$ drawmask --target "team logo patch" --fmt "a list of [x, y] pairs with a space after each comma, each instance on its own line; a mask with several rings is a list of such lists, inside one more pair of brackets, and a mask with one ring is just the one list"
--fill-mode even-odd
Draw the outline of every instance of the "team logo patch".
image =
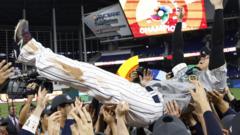
[[49, 107], [48, 105], [46, 109], [49, 110], [51, 109], [51, 105], [49, 105]]
[[68, 95], [66, 96], [67, 100], [72, 100], [72, 98]]

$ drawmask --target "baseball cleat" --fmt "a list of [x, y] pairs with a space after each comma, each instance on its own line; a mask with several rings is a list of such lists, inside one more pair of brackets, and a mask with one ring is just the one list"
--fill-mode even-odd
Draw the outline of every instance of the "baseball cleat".
[[21, 19], [16, 26], [14, 33], [14, 41], [18, 43], [18, 44], [25, 41], [25, 44], [28, 39], [29, 41], [29, 36], [31, 37], [30, 35], [28, 21], [24, 19]]

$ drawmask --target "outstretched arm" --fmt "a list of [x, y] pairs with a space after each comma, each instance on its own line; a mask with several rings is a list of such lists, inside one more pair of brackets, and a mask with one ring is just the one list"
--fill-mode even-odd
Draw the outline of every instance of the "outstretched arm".
[[116, 115], [117, 123], [118, 130], [117, 131], [118, 135], [129, 135], [129, 134], [125, 121], [125, 116], [126, 112], [130, 111], [129, 110], [129, 106], [128, 103], [124, 102], [122, 102], [118, 104], [116, 109], [115, 111]]
[[32, 100], [34, 97], [34, 95], [29, 95], [26, 102], [25, 102], [24, 106], [21, 111], [19, 115], [19, 122], [20, 126], [24, 125], [24, 124], [26, 121], [28, 117], [26, 114], [30, 112], [30, 108], [31, 106]]
[[225, 59], [223, 50], [224, 46], [224, 29], [223, 12], [223, 0], [210, 0], [215, 9], [214, 23], [212, 31], [212, 40], [211, 51], [209, 64], [209, 68], [210, 70], [218, 68], [225, 64]]
[[182, 25], [183, 11], [181, 10], [184, 10], [180, 8], [179, 11], [180, 9], [178, 17], [178, 23], [176, 25], [175, 30], [172, 37], [172, 53], [173, 57], [172, 64], [173, 67], [181, 63], [183, 63], [184, 59], [183, 52], [184, 44], [182, 32], [181, 29], [182, 31]]

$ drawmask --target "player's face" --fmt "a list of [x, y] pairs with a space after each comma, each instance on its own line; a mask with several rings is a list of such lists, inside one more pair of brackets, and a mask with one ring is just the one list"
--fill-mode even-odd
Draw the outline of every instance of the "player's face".
[[62, 115], [62, 117], [66, 118], [67, 116], [70, 112], [72, 108], [70, 104], [64, 104], [62, 105], [60, 106], [62, 107], [58, 107], [58, 111], [60, 111]]
[[42, 126], [44, 126], [47, 130], [48, 124], [48, 117], [45, 113], [41, 121]]
[[201, 57], [199, 61], [197, 66], [202, 70], [207, 70], [209, 65], [209, 55], [204, 56], [206, 57]]
[[16, 106], [14, 105], [10, 107], [10, 111], [9, 114], [11, 115], [15, 115], [16, 113]]

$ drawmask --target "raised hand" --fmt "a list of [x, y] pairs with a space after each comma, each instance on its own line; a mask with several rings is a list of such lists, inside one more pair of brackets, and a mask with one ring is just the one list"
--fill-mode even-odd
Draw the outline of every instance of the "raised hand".
[[208, 96], [212, 102], [216, 105], [221, 112], [224, 113], [229, 109], [229, 103], [227, 103], [224, 99], [224, 97], [226, 93], [226, 91], [225, 91], [222, 93], [221, 93], [218, 91], [210, 91], [212, 92], [208, 92]]
[[43, 90], [40, 86], [38, 92], [37, 107], [39, 107], [43, 109], [44, 109], [46, 104], [47, 104], [48, 98], [47, 96], [46, 96], [48, 92], [45, 88]]
[[80, 108], [82, 109], [78, 108], [79, 109], [75, 108], [76, 110], [77, 111], [72, 111], [70, 112], [73, 117], [75, 120], [77, 124], [77, 128], [79, 133], [81, 134], [79, 135], [94, 135], [93, 128], [92, 120], [90, 115], [89, 112], [88, 113], [85, 107]]
[[120, 102], [117, 106], [117, 108], [115, 110], [116, 116], [119, 117], [124, 117], [127, 111], [128, 113], [129, 109], [129, 106], [127, 102]]
[[81, 109], [83, 105], [83, 103], [78, 99], [80, 98], [76, 98], [75, 101], [75, 106], [77, 109]]
[[129, 135], [129, 133], [127, 127], [125, 123], [126, 123], [125, 118], [126, 111], [127, 113], [129, 110], [129, 106], [127, 102], [123, 101], [124, 102], [121, 102], [118, 104], [116, 109], [115, 110], [117, 122], [117, 130], [118, 128], [117, 133], [119, 135]]
[[[31, 83], [27, 85], [27, 90], [32, 91], [34, 91], [36, 89], [37, 85], [36, 83]], [[33, 93], [32, 95], [28, 95], [27, 98], [29, 101], [33, 101], [32, 100], [35, 96]]]
[[115, 113], [113, 111], [104, 109], [103, 112], [104, 121], [109, 125], [113, 124], [114, 122], [115, 124]]
[[72, 134], [73, 135], [80, 135], [79, 131], [78, 133], [77, 125], [75, 124], [74, 124], [70, 126]]
[[214, 6], [215, 10], [218, 9], [223, 9], [223, 0], [210, 0], [211, 4]]
[[177, 13], [178, 17], [178, 22], [182, 22], [182, 20], [184, 16], [184, 8], [183, 7], [179, 7], [178, 10], [178, 15]]
[[226, 87], [225, 90], [227, 96], [229, 101], [233, 101], [235, 99], [234, 95], [233, 95], [228, 87]]
[[165, 113], [170, 115], [175, 116], [179, 118], [181, 115], [181, 111], [176, 101], [174, 100], [172, 101], [168, 101], [170, 102], [166, 103], [165, 109]]
[[222, 93], [219, 92], [215, 90], [213, 91], [211, 91], [207, 93], [207, 95], [210, 100], [211, 101], [215, 104], [217, 104], [225, 102], [224, 99], [224, 97], [226, 93], [225, 91]]
[[193, 107], [194, 105], [195, 113], [202, 115], [204, 112], [209, 111], [211, 110], [208, 100], [204, 87], [201, 85], [199, 81], [194, 80], [194, 81], [191, 82], [195, 85], [195, 90], [190, 90], [191, 95], [194, 102]]
[[0, 63], [0, 85], [4, 83], [10, 76], [10, 75], [12, 72], [14, 68], [10, 66], [12, 65], [11, 61], [10, 63], [6, 63], [6, 60], [2, 60]]
[[108, 125], [112, 133], [112, 135], [117, 135], [117, 130], [118, 132], [117, 126], [116, 115], [114, 111], [116, 107], [116, 105], [104, 105], [103, 110], [103, 119]]
[[145, 69], [143, 73], [143, 77], [139, 75], [140, 83], [142, 86], [146, 86], [148, 82], [149, 82], [154, 79], [153, 78], [151, 71], [148, 69], [147, 70]]
[[58, 112], [54, 112], [50, 117], [49, 115], [48, 122], [48, 134], [51, 135], [59, 135], [60, 133], [60, 121], [62, 117], [62, 115], [60, 111], [56, 111]]

